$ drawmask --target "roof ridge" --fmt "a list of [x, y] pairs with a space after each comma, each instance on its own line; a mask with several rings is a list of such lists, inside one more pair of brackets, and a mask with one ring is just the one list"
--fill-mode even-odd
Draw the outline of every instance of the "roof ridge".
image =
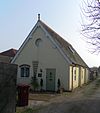
[[63, 40], [70, 45], [72, 45], [68, 42], [63, 38], [62, 39], [62, 35], [61, 37], [57, 32], [52, 29], [50, 28], [52, 27], [50, 27], [43, 22], [44, 21], [39, 20], [40, 22], [40, 24], [41, 22], [43, 26], [46, 27], [53, 32]]

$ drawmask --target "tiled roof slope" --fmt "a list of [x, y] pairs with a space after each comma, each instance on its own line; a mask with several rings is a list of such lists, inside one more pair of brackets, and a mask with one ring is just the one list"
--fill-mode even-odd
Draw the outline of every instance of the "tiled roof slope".
[[12, 57], [14, 57], [16, 55], [17, 51], [16, 49], [10, 49], [8, 50], [0, 53], [0, 55], [2, 55]]
[[66, 41], [54, 31], [43, 22], [40, 20], [39, 20], [41, 24], [44, 28], [49, 34], [49, 35], [53, 37], [53, 39], [59, 46], [63, 51], [65, 54], [69, 59], [72, 63], [73, 64], [75, 64], [80, 65], [84, 67], [89, 67], [87, 65], [75, 50], [72, 46], [71, 44], [70, 44]]

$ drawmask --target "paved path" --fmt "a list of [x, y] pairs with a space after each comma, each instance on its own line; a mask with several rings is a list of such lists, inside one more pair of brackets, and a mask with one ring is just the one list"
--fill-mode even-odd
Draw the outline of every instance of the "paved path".
[[76, 89], [74, 92], [70, 93], [65, 93], [60, 96], [56, 97], [55, 99], [51, 99], [51, 101], [43, 107], [39, 113], [100, 113], [100, 78], [98, 78], [98, 79], [85, 86], [84, 86], [81, 88]]

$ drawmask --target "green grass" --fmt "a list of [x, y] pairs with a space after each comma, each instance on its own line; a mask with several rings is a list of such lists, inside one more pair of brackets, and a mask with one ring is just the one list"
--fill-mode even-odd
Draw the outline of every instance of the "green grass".
[[17, 107], [16, 113], [37, 113], [44, 107], [38, 107], [36, 108], [26, 108], [18, 109]]

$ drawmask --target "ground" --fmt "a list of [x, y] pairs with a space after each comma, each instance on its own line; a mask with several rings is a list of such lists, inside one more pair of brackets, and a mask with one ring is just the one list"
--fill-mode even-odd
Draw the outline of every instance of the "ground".
[[61, 94], [30, 94], [29, 99], [29, 103], [28, 107], [21, 108], [17, 108], [17, 113], [100, 113], [100, 78], [98, 77], [97, 79], [89, 83], [88, 84], [76, 89], [72, 92], [65, 92]]

